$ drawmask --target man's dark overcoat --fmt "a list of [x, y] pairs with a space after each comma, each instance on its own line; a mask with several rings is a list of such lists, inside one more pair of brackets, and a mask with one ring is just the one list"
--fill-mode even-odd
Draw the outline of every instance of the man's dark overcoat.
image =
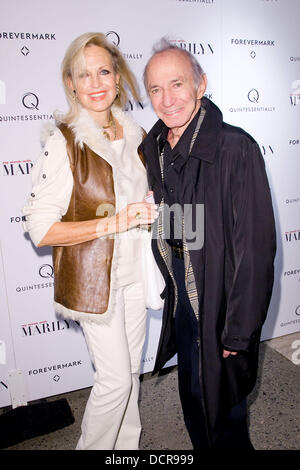
[[[275, 228], [270, 191], [266, 174], [264, 161], [258, 146], [254, 139], [241, 129], [224, 123], [221, 111], [208, 99], [202, 97], [202, 104], [207, 110], [189, 159], [194, 158], [199, 160], [198, 171], [183, 176], [182, 185], [192, 185], [193, 190], [187, 203], [204, 204], [204, 240], [203, 249], [189, 250], [195, 278], [199, 300], [200, 343], [199, 350], [200, 364], [199, 371], [208, 436], [212, 443], [217, 439], [229, 409], [248, 395], [255, 385], [258, 362], [258, 351], [261, 329], [266, 317], [273, 285], [273, 264], [276, 248]], [[155, 258], [166, 282], [162, 326], [154, 372], [159, 371], [176, 352], [174, 328], [174, 288], [172, 280], [154, 238], [152, 245]], [[140, 146], [145, 158], [150, 188], [154, 191], [155, 203], [160, 204], [163, 194], [163, 187], [159, 162], [157, 138], [165, 125], [159, 119]], [[238, 356], [222, 357], [223, 348], [239, 352]]]

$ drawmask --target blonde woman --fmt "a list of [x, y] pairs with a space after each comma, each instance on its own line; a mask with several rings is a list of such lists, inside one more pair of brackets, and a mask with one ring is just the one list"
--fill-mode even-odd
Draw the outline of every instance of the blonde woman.
[[62, 66], [63, 83], [70, 108], [68, 113], [60, 118], [47, 137], [42, 154], [32, 170], [33, 186], [29, 201], [23, 211], [27, 220], [25, 226], [36, 246], [52, 245], [55, 277], [54, 302], [56, 313], [80, 321], [95, 369], [95, 382], [88, 401], [82, 423], [82, 430], [77, 449], [138, 449], [141, 427], [138, 406], [140, 364], [145, 335], [146, 310], [142, 278], [142, 242], [138, 236], [137, 225], [152, 223], [157, 216], [155, 205], [144, 201], [147, 191], [146, 171], [137, 150], [143, 138], [143, 130], [121, 109], [127, 100], [125, 87], [129, 88], [134, 98], [138, 99], [135, 80], [119, 50], [100, 33], [86, 33], [75, 39], [67, 50]]

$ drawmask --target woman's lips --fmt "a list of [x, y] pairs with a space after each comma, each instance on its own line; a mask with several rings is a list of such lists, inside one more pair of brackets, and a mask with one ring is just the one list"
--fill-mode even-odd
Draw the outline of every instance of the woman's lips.
[[101, 92], [92, 93], [88, 95], [93, 101], [99, 101], [103, 99], [105, 97], [106, 93], [105, 91], [99, 91]]

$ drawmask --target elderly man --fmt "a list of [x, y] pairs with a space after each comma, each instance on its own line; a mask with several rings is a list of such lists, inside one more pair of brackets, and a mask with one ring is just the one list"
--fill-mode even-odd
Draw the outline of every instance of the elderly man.
[[154, 255], [166, 282], [162, 327], [154, 372], [160, 370], [177, 351], [179, 390], [185, 421], [194, 449], [213, 448], [236, 448], [253, 449], [248, 435], [246, 397], [253, 388], [256, 380], [261, 329], [266, 316], [273, 286], [273, 264], [275, 252], [275, 230], [271, 198], [263, 160], [258, 145], [251, 136], [241, 129], [224, 123], [219, 109], [205, 97], [206, 78], [199, 64], [191, 54], [163, 40], [147, 64], [144, 75], [145, 86], [153, 107], [159, 119], [140, 146], [146, 161], [149, 183], [160, 213], [152, 244]]

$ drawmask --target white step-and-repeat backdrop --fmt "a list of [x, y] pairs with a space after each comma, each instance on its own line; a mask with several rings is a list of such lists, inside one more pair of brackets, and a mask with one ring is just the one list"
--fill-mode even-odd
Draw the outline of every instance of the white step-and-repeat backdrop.
[[[142, 96], [140, 104], [128, 103], [128, 109], [145, 129], [149, 130], [156, 119], [142, 86], [143, 68], [150, 55], [153, 43], [165, 35], [195, 55], [208, 75], [207, 96], [220, 107], [227, 122], [242, 127], [258, 141], [264, 156], [272, 193], [276, 218], [278, 246], [274, 292], [262, 339], [285, 335], [300, 329], [300, 186], [299, 182], [300, 168], [300, 1], [296, 0], [113, 0], [42, 0], [0, 0], [0, 154], [1, 158], [0, 273], [0, 408], [11, 403], [9, 384], [10, 370], [19, 369], [24, 381], [27, 401], [90, 386], [93, 382], [93, 372], [80, 326], [75, 322], [58, 319], [53, 310], [53, 271], [50, 248], [36, 250], [22, 228], [22, 210], [31, 188], [30, 171], [40, 152], [40, 131], [44, 123], [53, 119], [53, 110], [67, 110], [60, 75], [60, 65], [67, 46], [76, 36], [89, 31], [101, 31], [120, 48], [141, 84]], [[154, 363], [161, 321], [161, 312], [149, 311], [147, 335], [141, 372], [151, 371]]]

